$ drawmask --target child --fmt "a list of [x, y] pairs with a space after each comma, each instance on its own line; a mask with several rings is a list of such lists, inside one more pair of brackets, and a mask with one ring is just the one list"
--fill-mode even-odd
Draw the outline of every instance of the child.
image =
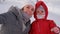
[[49, 20], [47, 19], [48, 13], [48, 9], [44, 2], [42, 1], [38, 1], [40, 2], [37, 2], [35, 7], [36, 7], [35, 11], [36, 10], [34, 14], [34, 18], [37, 19], [32, 23], [31, 27], [30, 34], [56, 34], [54, 33], [58, 34], [59, 33], [59, 29], [56, 24], [55, 24], [53, 20]]

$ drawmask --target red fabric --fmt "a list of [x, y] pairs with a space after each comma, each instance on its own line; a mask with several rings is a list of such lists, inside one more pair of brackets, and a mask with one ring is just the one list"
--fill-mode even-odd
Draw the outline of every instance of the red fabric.
[[39, 20], [34, 21], [31, 26], [30, 34], [56, 34], [53, 32], [51, 32], [51, 28], [55, 27], [57, 25], [51, 20], [43, 20], [37, 19]]
[[48, 9], [44, 2], [42, 1], [38, 1], [35, 6], [36, 7], [35, 10], [34, 14], [34, 18], [37, 19], [36, 13], [36, 9], [41, 5], [42, 5], [46, 12], [45, 13], [46, 17], [45, 15], [45, 19], [47, 19], [48, 13]]
[[35, 11], [41, 4], [45, 10], [46, 14], [45, 12], [45, 18], [43, 19], [38, 19], [36, 15], [36, 10], [34, 13], [34, 17], [36, 20], [32, 23], [31, 28], [29, 34], [56, 34], [53, 32], [51, 32], [51, 28], [56, 27], [56, 25], [53, 20], [47, 20], [48, 13], [48, 9], [44, 2], [42, 1], [40, 1], [36, 3], [36, 7]]

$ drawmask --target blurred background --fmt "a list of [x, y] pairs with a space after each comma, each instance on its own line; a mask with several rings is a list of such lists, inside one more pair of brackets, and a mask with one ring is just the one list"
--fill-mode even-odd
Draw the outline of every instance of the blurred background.
[[[48, 7], [49, 12], [48, 17], [48, 19], [54, 20], [58, 27], [59, 26], [60, 28], [60, 0], [43, 0], [46, 4]], [[19, 5], [20, 7], [20, 2], [19, 1], [21, 0], [0, 0], [0, 14], [7, 12], [9, 8], [13, 5]], [[31, 22], [31, 23], [35, 20], [33, 16], [32, 15]], [[35, 3], [38, 1], [36, 0], [29, 0]], [[3, 24], [0, 24], [0, 30], [2, 25]]]

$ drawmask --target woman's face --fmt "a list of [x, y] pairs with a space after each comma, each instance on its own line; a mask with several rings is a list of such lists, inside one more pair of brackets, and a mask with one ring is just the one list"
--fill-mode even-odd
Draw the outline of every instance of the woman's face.
[[38, 16], [37, 17], [41, 19], [45, 17], [45, 11], [41, 10], [40, 9], [39, 7], [36, 11]]
[[23, 11], [29, 15], [29, 16], [33, 16], [32, 15], [35, 10], [34, 6], [30, 5], [26, 5], [25, 7], [24, 5]]

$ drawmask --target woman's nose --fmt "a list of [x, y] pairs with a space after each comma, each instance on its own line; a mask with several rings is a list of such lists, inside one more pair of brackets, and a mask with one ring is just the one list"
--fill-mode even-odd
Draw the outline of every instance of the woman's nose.
[[33, 14], [33, 11], [29, 10], [28, 14], [31, 15]]

